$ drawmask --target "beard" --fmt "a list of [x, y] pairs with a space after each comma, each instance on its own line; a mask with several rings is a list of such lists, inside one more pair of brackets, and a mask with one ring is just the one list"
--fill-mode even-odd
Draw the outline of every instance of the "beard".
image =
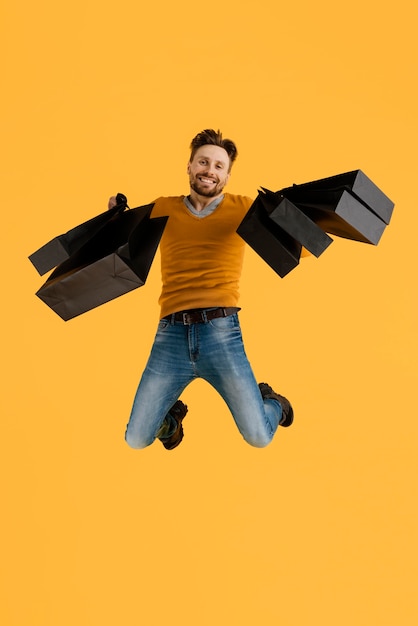
[[201, 196], [206, 197], [214, 197], [220, 195], [226, 183], [222, 181], [218, 181], [215, 185], [208, 187], [200, 182], [197, 178], [193, 177], [194, 178], [190, 177], [190, 185], [191, 189]]

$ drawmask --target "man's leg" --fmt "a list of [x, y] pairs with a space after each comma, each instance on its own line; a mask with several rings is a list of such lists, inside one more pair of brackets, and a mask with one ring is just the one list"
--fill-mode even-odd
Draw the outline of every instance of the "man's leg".
[[[161, 320], [157, 332], [148, 362], [140, 382], [134, 401], [132, 410], [125, 437], [128, 444], [134, 448], [143, 448], [151, 444], [158, 437], [167, 442], [175, 432], [178, 425], [178, 415], [174, 414], [177, 399], [186, 386], [194, 377], [190, 365], [187, 338], [184, 327], [171, 324], [165, 320]], [[171, 442], [168, 442], [171, 450]]]
[[215, 387], [227, 404], [242, 435], [249, 444], [258, 447], [264, 447], [270, 443], [281, 421], [286, 419], [290, 405], [286, 399], [276, 394], [262, 394], [253, 374], [252, 369], [245, 353], [237, 314], [213, 320], [207, 324], [201, 325], [200, 340], [201, 344], [199, 366], [199, 374]]
[[184, 434], [182, 422], [188, 411], [188, 407], [181, 400], [177, 400], [166, 415], [162, 424], [157, 434], [157, 437], [162, 443], [166, 449], [171, 450], [177, 447], [182, 441]]

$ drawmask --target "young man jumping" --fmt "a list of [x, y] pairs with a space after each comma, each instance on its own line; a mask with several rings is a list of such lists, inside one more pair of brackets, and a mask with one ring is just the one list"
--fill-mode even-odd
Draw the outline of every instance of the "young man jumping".
[[[239, 282], [242, 270], [245, 242], [235, 231], [253, 202], [249, 197], [224, 193], [238, 151], [234, 142], [223, 138], [220, 132], [207, 128], [192, 139], [190, 159], [187, 166], [190, 189], [189, 196], [159, 197], [155, 202], [151, 217], [169, 216], [160, 245], [161, 255], [162, 289], [159, 301], [161, 312], [158, 328], [148, 362], [138, 387], [126, 433], [126, 441], [132, 448], [144, 448], [158, 438], [169, 451], [178, 446], [183, 437], [183, 421], [188, 409], [179, 398], [186, 386], [198, 377], [204, 379], [216, 389], [225, 401], [244, 439], [252, 446], [263, 447], [270, 443], [279, 425], [290, 426], [293, 420], [293, 409], [288, 400], [275, 392], [267, 383], [257, 384], [244, 349], [238, 316]], [[116, 204], [116, 197], [109, 199], [109, 209]]]

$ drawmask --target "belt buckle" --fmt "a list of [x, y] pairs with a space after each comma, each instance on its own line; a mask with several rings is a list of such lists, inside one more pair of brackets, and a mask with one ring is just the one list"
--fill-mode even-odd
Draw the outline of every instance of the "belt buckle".
[[184, 311], [186, 312], [182, 312], [182, 319], [183, 325], [191, 325], [195, 323], [201, 323], [205, 321], [205, 318], [202, 311]]
[[189, 326], [194, 323], [193, 320], [193, 314], [189, 311], [183, 311], [182, 316], [183, 314], [183, 325], [185, 326]]

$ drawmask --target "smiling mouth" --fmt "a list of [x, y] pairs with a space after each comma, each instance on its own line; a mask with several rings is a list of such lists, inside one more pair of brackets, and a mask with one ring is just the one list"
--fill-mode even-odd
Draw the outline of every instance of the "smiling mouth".
[[215, 180], [204, 177], [198, 177], [199, 181], [204, 184], [216, 184], [216, 182]]

